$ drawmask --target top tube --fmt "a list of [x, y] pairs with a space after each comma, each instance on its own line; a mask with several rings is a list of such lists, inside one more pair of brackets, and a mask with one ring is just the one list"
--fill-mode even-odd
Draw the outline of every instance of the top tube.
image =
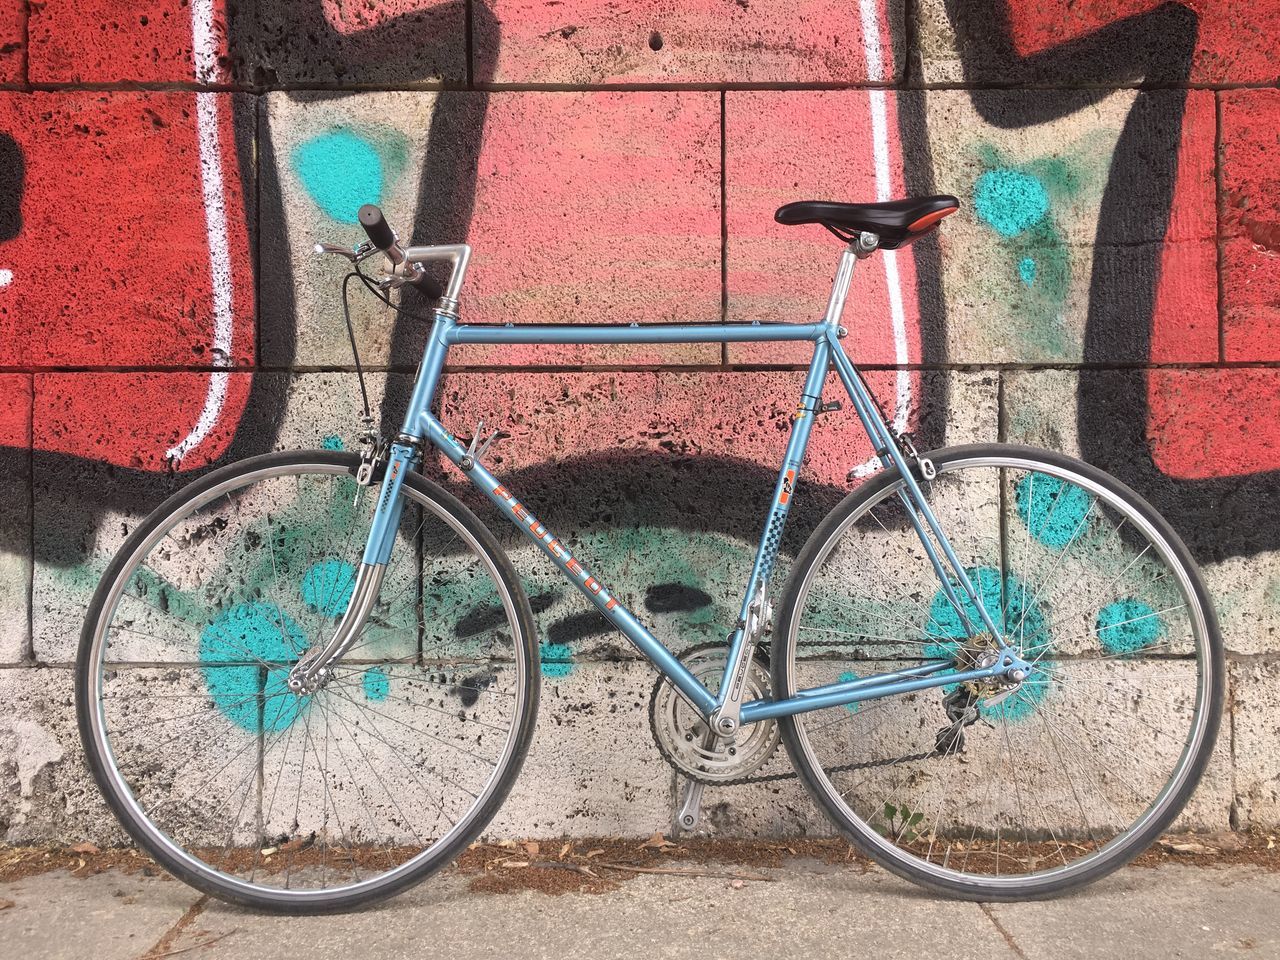
[[446, 344], [618, 344], [816, 341], [827, 331], [827, 323], [809, 324], [739, 322], [734, 323], [700, 324], [508, 324], [493, 325], [461, 324], [446, 328], [443, 339]]

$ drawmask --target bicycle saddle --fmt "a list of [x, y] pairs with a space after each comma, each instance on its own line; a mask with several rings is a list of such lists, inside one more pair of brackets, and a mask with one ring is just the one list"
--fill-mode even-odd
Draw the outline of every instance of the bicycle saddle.
[[775, 221], [787, 225], [819, 223], [847, 243], [862, 231], [879, 234], [881, 248], [894, 249], [907, 245], [932, 231], [944, 217], [956, 212], [960, 203], [949, 194], [876, 203], [856, 204], [821, 201], [803, 201], [786, 204], [775, 212]]

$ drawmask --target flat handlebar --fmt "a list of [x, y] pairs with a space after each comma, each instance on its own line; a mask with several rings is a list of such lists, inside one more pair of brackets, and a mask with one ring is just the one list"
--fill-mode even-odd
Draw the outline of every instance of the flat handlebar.
[[[387, 222], [380, 208], [373, 204], [364, 204], [358, 212], [358, 220], [374, 246], [385, 253], [395, 267], [399, 267], [407, 261], [405, 251], [400, 245], [396, 234]], [[397, 270], [403, 280], [416, 286], [428, 299], [435, 300], [441, 297], [444, 291], [441, 285], [427, 274], [419, 264], [408, 264], [409, 269], [403, 273]]]
[[397, 236], [387, 223], [382, 212], [375, 204], [365, 204], [358, 210], [358, 219], [373, 245], [384, 252], [390, 252], [397, 245]]
[[[375, 251], [383, 253], [386, 259], [381, 266], [379, 286], [384, 290], [412, 285], [430, 300], [443, 300], [441, 307], [455, 311], [472, 250], [466, 243], [408, 246], [402, 245], [377, 205], [365, 204], [358, 212], [358, 220], [370, 241], [353, 249], [340, 244], [316, 243], [314, 253], [339, 255], [356, 265], [374, 255]], [[452, 267], [446, 287], [424, 270], [427, 263], [444, 263]]]

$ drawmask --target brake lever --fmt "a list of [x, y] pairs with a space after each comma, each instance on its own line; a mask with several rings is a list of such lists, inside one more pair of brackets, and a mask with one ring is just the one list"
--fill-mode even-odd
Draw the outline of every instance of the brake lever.
[[358, 263], [379, 252], [371, 242], [365, 241], [353, 249], [342, 245], [325, 242], [319, 242], [314, 245], [313, 252], [317, 255], [335, 254], [344, 257], [353, 264]]

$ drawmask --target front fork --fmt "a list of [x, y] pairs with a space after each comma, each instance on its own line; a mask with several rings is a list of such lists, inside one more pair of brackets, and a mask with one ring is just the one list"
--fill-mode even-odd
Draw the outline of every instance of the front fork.
[[[418, 446], [396, 442], [390, 446], [384, 475], [364, 554], [356, 576], [351, 599], [339, 624], [324, 646], [307, 654], [290, 670], [286, 681], [289, 690], [299, 696], [313, 693], [330, 680], [332, 665], [347, 653], [357, 640], [377, 600], [403, 509], [401, 490], [405, 477], [416, 467], [420, 454]], [[362, 463], [360, 479], [365, 482], [370, 478], [369, 463]]]

